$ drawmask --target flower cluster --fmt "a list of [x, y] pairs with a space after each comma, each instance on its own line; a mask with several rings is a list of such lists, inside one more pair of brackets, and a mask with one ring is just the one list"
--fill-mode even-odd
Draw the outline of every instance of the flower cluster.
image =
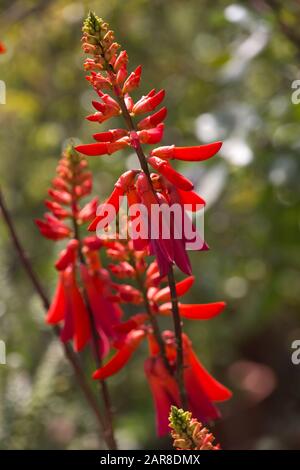
[[[164, 89], [157, 92], [155, 88], [135, 102], [130, 94], [140, 85], [142, 67], [138, 67], [129, 74], [127, 70], [128, 56], [125, 50], [119, 51], [120, 46], [115, 40], [114, 33], [102, 19], [90, 13], [83, 26], [83, 51], [93, 56], [85, 61], [85, 69], [92, 73], [87, 77], [101, 101], [91, 101], [96, 113], [86, 117], [90, 121], [102, 123], [113, 117], [121, 116], [125, 119], [126, 127], [93, 134], [96, 143], [76, 146], [76, 150], [88, 156], [109, 155], [127, 147], [133, 148], [139, 157], [141, 170], [128, 171], [119, 178], [111, 195], [106, 202], [105, 207], [112, 205], [118, 213], [121, 197], [127, 196], [129, 207], [134, 204], [139, 204], [146, 208], [148, 230], [140, 226], [140, 236], [137, 241], [136, 248], [146, 245], [149, 253], [157, 257], [161, 275], [166, 275], [174, 262], [185, 274], [191, 274], [191, 266], [186, 251], [186, 244], [190, 241], [184, 235], [180, 237], [176, 236], [180, 226], [192, 226], [184, 207], [187, 203], [193, 212], [206, 204], [193, 190], [193, 183], [171, 166], [171, 159], [196, 162], [208, 159], [217, 153], [221, 146], [221, 142], [191, 147], [162, 146], [152, 149], [146, 158], [142, 149], [143, 144], [151, 145], [159, 143], [163, 137], [164, 123], [167, 111], [164, 106], [156, 112], [165, 95]], [[151, 209], [154, 205], [169, 207], [177, 204], [182, 208], [181, 215], [170, 222], [163, 217], [161, 221], [151, 215]], [[207, 245], [194, 230], [194, 249], [207, 250]], [[151, 236], [153, 223], [161, 225], [156, 232], [161, 233], [155, 240]], [[90, 226], [90, 230], [96, 230], [97, 226], [103, 219], [103, 215], [99, 215]], [[164, 225], [168, 225], [168, 231], [164, 230]], [[149, 166], [156, 172], [150, 173]], [[105, 218], [105, 224], [111, 222]], [[113, 96], [106, 93], [107, 89]], [[144, 114], [150, 114], [145, 117], [141, 118]], [[164, 236], [167, 231], [168, 237]]]
[[192, 413], [179, 409], [175, 406], [172, 406], [171, 409], [169, 419], [172, 437], [174, 442], [172, 443], [177, 450], [220, 450], [220, 446], [214, 444], [215, 437], [196, 419], [192, 417]]
[[44, 218], [35, 221], [42, 235], [54, 241], [68, 239], [66, 246], [61, 252], [55, 264], [55, 268], [58, 272], [58, 281], [56, 290], [46, 318], [47, 324], [63, 324], [61, 331], [61, 340], [65, 342], [73, 339], [74, 349], [78, 351], [84, 348], [92, 339], [91, 323], [95, 325], [100, 356], [106, 355], [110, 347], [110, 340], [116, 340], [116, 335], [112, 325], [119, 323], [122, 312], [118, 303], [114, 298], [114, 291], [108, 271], [101, 266], [99, 251], [102, 247], [104, 242], [93, 236], [79, 238], [79, 227], [93, 218], [96, 212], [98, 199], [94, 198], [85, 204], [81, 204], [82, 198], [90, 194], [92, 189], [92, 175], [87, 169], [87, 162], [70, 147], [64, 151], [57, 167], [57, 175], [52, 181], [52, 187], [48, 190], [49, 198], [44, 202], [49, 212], [44, 213]]
[[[159, 144], [163, 136], [166, 107], [157, 109], [164, 97], [164, 90], [153, 90], [135, 102], [130, 94], [140, 85], [141, 65], [128, 74], [128, 55], [115, 40], [114, 34], [103, 20], [90, 13], [83, 27], [83, 50], [92, 56], [85, 61], [85, 69], [91, 72], [87, 78], [100, 99], [92, 102], [96, 112], [86, 118], [90, 121], [101, 123], [118, 116], [124, 118], [125, 126], [94, 134], [95, 143], [67, 148], [60, 161], [45, 203], [48, 210], [43, 219], [36, 221], [42, 235], [54, 241], [66, 240], [67, 244], [55, 264], [58, 274], [57, 288], [47, 316], [47, 323], [62, 324], [61, 341], [73, 340], [74, 349], [79, 351], [90, 342], [100, 358], [93, 378], [102, 382], [124, 367], [142, 342], [147, 341], [150, 352], [144, 363], [144, 370], [154, 401], [158, 435], [169, 432], [169, 413], [171, 405], [182, 406], [185, 394], [188, 408], [196, 418], [204, 422], [215, 419], [220, 415], [215, 403], [229, 399], [232, 393], [208, 373], [195, 354], [190, 338], [181, 329], [182, 320], [208, 320], [220, 314], [225, 308], [225, 302], [201, 304], [186, 304], [178, 301], [192, 286], [195, 281], [186, 249], [187, 242], [195, 241], [198, 250], [207, 250], [207, 245], [195, 230], [192, 239], [185, 234], [178, 238], [178, 226], [186, 225], [190, 219], [185, 210], [187, 204], [193, 213], [206, 203], [193, 190], [193, 183], [172, 167], [171, 160], [200, 162], [211, 157], [222, 147], [220, 142], [195, 147], [159, 146], [144, 154], [143, 145]], [[119, 177], [110, 196], [99, 207], [97, 198], [82, 202], [92, 192], [92, 176], [87, 167], [87, 160], [78, 153], [90, 156], [110, 155], [128, 147], [134, 149], [140, 162], [140, 168], [127, 171]], [[125, 197], [130, 209], [137, 205], [146, 209], [146, 215], [139, 217], [133, 212], [129, 215], [129, 227], [135, 227], [139, 235], [123, 241], [119, 235], [113, 240], [93, 235], [80, 237], [81, 225], [89, 224], [88, 230], [94, 232], [100, 227], [106, 229], [118, 213]], [[177, 428], [173, 427], [177, 448], [189, 448], [185, 436], [193, 437], [192, 449], [213, 448], [212, 439], [204, 428], [188, 414], [186, 418], [186, 436]], [[171, 208], [176, 204], [182, 209], [179, 217], [151, 216], [154, 206]], [[173, 316], [175, 330], [160, 331], [159, 320], [161, 316]], [[135, 305], [135, 313], [123, 319], [121, 304]], [[187, 277], [175, 283], [172, 267], [175, 263]], [[99, 250], [105, 250], [106, 258], [112, 260], [108, 266], [102, 267]], [[104, 365], [102, 360], [112, 348], [115, 352]], [[155, 238], [150, 234], [157, 225], [159, 237]], [[147, 255], [155, 255], [155, 261], [147, 262]]]
[[[162, 335], [164, 348], [162, 353], [151, 322], [153, 317], [171, 314], [170, 295], [170, 287], [161, 287], [165, 279], [161, 278], [157, 262], [152, 262], [148, 267], [145, 263], [144, 256], [134, 250], [132, 242], [126, 243], [114, 242], [107, 251], [108, 256], [119, 262], [109, 266], [110, 270], [118, 279], [134, 279], [146, 298], [135, 296], [137, 305], [147, 309], [130, 317], [130, 319], [114, 327], [119, 334], [124, 334], [123, 340], [114, 356], [102, 367], [93, 374], [94, 379], [105, 379], [122, 369], [143, 340], [147, 340], [149, 347], [149, 356], [144, 363], [144, 370], [152, 393], [156, 411], [157, 432], [160, 436], [168, 432], [168, 417], [171, 404], [180, 406], [180, 400], [178, 386], [174, 377], [177, 352], [174, 332], [166, 330]], [[217, 418], [219, 414], [213, 403], [230, 399], [231, 392], [211, 376], [201, 364], [192, 348], [192, 344], [187, 335], [183, 334], [184, 358], [184, 381], [187, 394], [189, 408], [196, 417], [206, 422]], [[194, 320], [204, 320], [209, 319], [221, 313], [225, 306], [224, 302], [218, 302], [207, 304], [187, 304], [179, 303], [180, 317]], [[176, 284], [176, 292], [178, 297], [183, 296], [192, 286], [194, 282], [194, 277], [190, 276]], [[125, 285], [129, 292], [129, 286]]]

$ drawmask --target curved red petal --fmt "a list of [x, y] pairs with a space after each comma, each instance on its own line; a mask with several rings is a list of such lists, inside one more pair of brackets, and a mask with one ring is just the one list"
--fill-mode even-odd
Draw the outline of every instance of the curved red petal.
[[181, 316], [188, 319], [196, 319], [203, 320], [210, 319], [220, 314], [224, 309], [226, 305], [225, 302], [214, 302], [216, 303], [200, 304], [179, 304], [179, 311]]
[[128, 361], [133, 353], [137, 348], [143, 338], [144, 338], [145, 334], [142, 330], [132, 330], [127, 336], [126, 340], [124, 344], [117, 352], [109, 362], [102, 367], [97, 370], [93, 373], [93, 379], [98, 380], [98, 379], [102, 380], [118, 372]]
[[189, 363], [192, 369], [193, 374], [201, 384], [205, 392], [210, 399], [214, 401], [224, 401], [230, 399], [232, 395], [232, 393], [229, 389], [219, 382], [211, 375], [209, 373], [200, 362], [192, 348], [191, 348], [188, 355], [189, 359]]
[[[176, 284], [176, 293], [178, 297], [183, 296], [192, 286], [194, 282], [195, 278], [194, 276], [190, 276]], [[165, 287], [156, 293], [154, 297], [154, 301], [157, 302], [166, 302], [170, 301], [171, 296], [170, 295], [170, 289], [169, 287]]]
[[173, 158], [180, 160], [189, 161], [202, 161], [210, 158], [216, 154], [220, 149], [223, 143], [219, 141], [213, 143], [192, 147], [174, 147], [174, 153]]

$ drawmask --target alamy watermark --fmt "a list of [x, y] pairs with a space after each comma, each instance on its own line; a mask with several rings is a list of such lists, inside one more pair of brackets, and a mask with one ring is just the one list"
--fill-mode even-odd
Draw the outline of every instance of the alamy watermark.
[[6, 346], [4, 341], [2, 340], [0, 340], [0, 366], [2, 363], [2, 365], [6, 364]]
[[4, 81], [2, 80], [0, 80], [0, 104], [6, 104], [6, 85]]
[[297, 104], [296, 105], [300, 103], [300, 79], [297, 79], [293, 81], [291, 85], [291, 88], [295, 90], [292, 94], [291, 96], [291, 100], [293, 104]]
[[128, 208], [127, 198], [120, 198], [119, 202], [116, 206], [109, 203], [105, 203], [98, 206], [97, 213], [98, 222], [96, 228], [96, 233], [99, 238], [113, 239], [152, 240], [184, 240], [185, 250], [200, 250], [204, 245], [204, 205], [200, 204], [183, 204], [177, 203], [169, 204], [165, 203], [159, 204], [151, 204], [150, 207], [142, 203], [131, 204]]
[[292, 342], [291, 347], [294, 350], [291, 356], [291, 360], [294, 365], [299, 365], [300, 363], [300, 340], [298, 339], [297, 339]]

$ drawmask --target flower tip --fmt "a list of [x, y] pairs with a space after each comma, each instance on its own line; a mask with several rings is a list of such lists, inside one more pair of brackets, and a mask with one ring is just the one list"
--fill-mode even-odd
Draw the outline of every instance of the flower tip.
[[4, 44], [0, 41], [0, 54], [4, 54], [6, 52], [6, 48]]
[[90, 224], [87, 229], [90, 232], [95, 232], [97, 227], [98, 220], [96, 217]]
[[92, 374], [92, 379], [94, 380], [98, 380], [102, 378], [101, 369], [101, 368], [97, 370]]

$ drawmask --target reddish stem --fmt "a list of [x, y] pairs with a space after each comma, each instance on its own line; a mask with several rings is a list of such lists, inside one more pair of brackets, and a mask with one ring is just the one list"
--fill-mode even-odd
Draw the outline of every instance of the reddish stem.
[[[0, 191], [0, 206], [2, 211], [3, 217], [9, 231], [13, 243], [25, 270], [42, 302], [46, 311], [48, 311], [50, 304], [49, 300], [37, 276], [34, 271], [31, 263], [20, 241], [14, 226], [12, 219], [8, 210], [1, 189]], [[67, 343], [62, 343], [65, 355], [72, 367], [79, 386], [83, 393], [101, 428], [102, 433], [105, 434], [105, 424], [99, 409], [98, 403], [86, 379], [77, 355], [74, 352], [71, 346]], [[60, 336], [60, 328], [54, 325], [53, 330], [58, 339]]]
[[[117, 443], [114, 435], [112, 406], [109, 392], [107, 384], [104, 380], [99, 380], [100, 392], [100, 396], [103, 401], [106, 415], [104, 432], [109, 449], [113, 450], [117, 450]], [[96, 365], [98, 370], [102, 365], [102, 361], [99, 349], [99, 336], [96, 327], [93, 313], [85, 286], [82, 284], [82, 291], [84, 302], [86, 306], [89, 318], [92, 336], [92, 341]], [[77, 222], [77, 215], [78, 211], [77, 202], [74, 189], [74, 185], [72, 185], [72, 205], [71, 203], [72, 211], [72, 218], [74, 233], [74, 237], [79, 243], [79, 255], [80, 263], [85, 264], [85, 259], [82, 251], [82, 247], [78, 223]], [[73, 166], [73, 170], [75, 173], [75, 166]]]

